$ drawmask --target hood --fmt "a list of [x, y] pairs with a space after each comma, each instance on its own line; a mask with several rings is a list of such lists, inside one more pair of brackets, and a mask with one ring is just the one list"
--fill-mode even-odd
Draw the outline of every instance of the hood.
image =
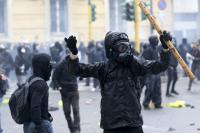
[[42, 53], [40, 54], [38, 54], [33, 57], [32, 61], [33, 75], [36, 76], [43, 78], [46, 82], [47, 81], [50, 79], [52, 68], [51, 62], [51, 58], [48, 54]]
[[117, 42], [122, 41], [129, 42], [128, 35], [126, 33], [116, 32], [108, 32], [105, 37], [104, 41], [105, 47], [106, 55], [108, 59], [112, 58], [112, 55], [111, 55], [113, 47]]

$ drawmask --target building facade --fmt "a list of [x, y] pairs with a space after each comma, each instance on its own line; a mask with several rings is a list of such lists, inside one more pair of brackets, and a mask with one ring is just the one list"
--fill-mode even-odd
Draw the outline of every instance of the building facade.
[[[79, 40], [87, 42], [89, 37], [88, 34], [88, 26], [89, 28], [88, 19], [88, 0], [0, 0], [0, 41], [15, 42], [19, 42], [25, 39], [26, 40], [33, 41], [37, 40], [41, 42], [53, 41], [58, 40], [63, 40], [64, 37], [72, 34], [77, 36]], [[134, 41], [134, 22], [128, 22], [123, 19], [122, 14], [122, 6], [124, 2], [129, 0], [91, 0], [92, 3], [96, 5], [96, 21], [92, 23], [92, 40], [103, 40], [107, 31], [120, 31], [128, 33], [129, 37]], [[172, 0], [152, 0], [152, 12], [158, 19], [161, 23], [162, 27], [167, 30], [172, 31], [173, 27], [172, 25], [173, 23]], [[145, 21], [140, 21], [140, 39], [145, 41], [152, 32], [151, 27], [148, 21], [144, 20]], [[160, 9], [159, 5], [160, 1], [164, 1], [164, 8]], [[141, 18], [141, 12], [140, 15]]]
[[198, 0], [189, 0], [191, 1], [185, 0], [174, 0], [173, 3], [173, 9], [174, 27], [173, 25], [174, 34], [177, 39], [180, 45], [182, 38], [187, 38], [189, 42], [198, 41], [196, 40], [200, 39], [200, 18], [200, 1]]

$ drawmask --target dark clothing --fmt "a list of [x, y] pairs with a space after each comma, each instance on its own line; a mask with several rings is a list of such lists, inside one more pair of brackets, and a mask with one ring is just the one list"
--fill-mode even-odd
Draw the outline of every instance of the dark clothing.
[[52, 68], [52, 64], [50, 63], [51, 59], [49, 55], [42, 53], [44, 54], [40, 53], [42, 54], [38, 54], [34, 56], [32, 60], [32, 64], [33, 72], [34, 76], [37, 76], [42, 78], [46, 81], [48, 81], [51, 75]]
[[159, 55], [157, 47], [149, 47], [144, 51], [143, 52], [142, 57], [147, 60], [154, 60], [158, 61], [159, 59]]
[[143, 133], [143, 131], [142, 127], [137, 127], [133, 128], [127, 127], [123, 127], [125, 128], [119, 128], [111, 130], [104, 130], [104, 133]]
[[178, 79], [178, 74], [176, 69], [178, 65], [178, 63], [175, 58], [171, 55], [170, 54], [170, 59], [169, 66], [167, 70], [168, 81], [167, 82], [167, 89], [166, 94], [169, 94], [171, 84], [172, 82], [172, 87], [171, 92], [174, 92], [175, 90], [175, 86], [176, 82]]
[[82, 41], [79, 46], [78, 51], [80, 51], [81, 58], [81, 62], [85, 62], [86, 51], [86, 47], [84, 45]]
[[50, 47], [50, 52], [52, 60], [56, 62], [57, 64], [61, 59], [61, 54], [60, 54], [62, 51], [56, 47], [54, 46], [52, 47]]
[[179, 48], [180, 54], [184, 61], [188, 64], [188, 62], [186, 56], [187, 52], [190, 52], [191, 48], [189, 44], [185, 43], [183, 43], [179, 45]]
[[[196, 76], [198, 80], [200, 76], [197, 74], [199, 74], [200, 64], [200, 50], [196, 48], [192, 48], [191, 53], [191, 54], [194, 58], [194, 60], [193, 60], [191, 69], [195, 76], [195, 78]], [[188, 91], [189, 89], [190, 91], [192, 86], [193, 80], [190, 80], [189, 83]]]
[[77, 87], [78, 88], [76, 76], [74, 76], [68, 73], [70, 72], [66, 71], [68, 70], [68, 65], [66, 60], [63, 60], [62, 62], [58, 64], [53, 73], [52, 79], [55, 86], [57, 88], [61, 87], [62, 89], [61, 88], [61, 92], [64, 96], [66, 93], [66, 96], [68, 92], [70, 92], [77, 91]]
[[[71, 75], [68, 71], [68, 65], [66, 60], [64, 60], [59, 64], [58, 64], [54, 71], [52, 79], [54, 83], [56, 88], [62, 87], [61, 88], [61, 90], [60, 90], [62, 98], [63, 104], [63, 109], [66, 119], [68, 123], [68, 127], [69, 127], [71, 133], [73, 133], [76, 131], [80, 131], [80, 122], [79, 105], [79, 96], [78, 89], [77, 80], [76, 76]], [[71, 114], [71, 106], [73, 111], [74, 120], [72, 119]]]
[[50, 63], [50, 56], [46, 54], [38, 54], [33, 57], [32, 61], [33, 75], [29, 78], [29, 82], [32, 78], [37, 77], [39, 77], [43, 79], [44, 80], [34, 82], [29, 88], [29, 91], [28, 102], [30, 106], [30, 117], [28, 122], [27, 120], [27, 123], [31, 123], [32, 122], [36, 125], [35, 129], [37, 130], [37, 133], [43, 133], [42, 130], [43, 128], [42, 123], [45, 119], [46, 120], [51, 122], [53, 120], [49, 112], [48, 111], [48, 103], [49, 91], [48, 93], [49, 88], [46, 82], [47, 81], [49, 80], [51, 73], [52, 67]]
[[[176, 68], [177, 67], [173, 68], [175, 67], [169, 67], [167, 70], [168, 81], [167, 82], [167, 89], [166, 94], [169, 94], [170, 90], [170, 85], [171, 87], [171, 92], [174, 92], [175, 90], [175, 86], [176, 82], [178, 79], [178, 74]], [[172, 87], [171, 85], [172, 82]]]
[[9, 76], [10, 71], [14, 68], [14, 62], [12, 57], [11, 54], [5, 51], [4, 52], [0, 52], [0, 69], [4, 70], [5, 75], [8, 76]]
[[[161, 106], [162, 101], [161, 94], [161, 78], [159, 74], [155, 75], [154, 75], [150, 74], [152, 75], [148, 75], [144, 78], [146, 78], [145, 85], [146, 83], [145, 97], [143, 103], [144, 107], [148, 107], [149, 103], [152, 101], [157, 107]], [[158, 61], [160, 60], [159, 56], [158, 47], [156, 47], [150, 46], [150, 47], [146, 49], [143, 53], [142, 57], [147, 60], [154, 60]]]
[[4, 96], [6, 93], [7, 89], [9, 89], [8, 80], [0, 80], [0, 98]]
[[104, 61], [105, 57], [105, 55], [103, 49], [104, 48], [96, 48], [94, 51], [94, 62], [100, 62]]
[[[48, 91], [49, 89], [47, 83], [44, 81], [36, 81], [36, 82], [32, 84], [29, 88], [30, 89], [28, 101], [30, 104], [30, 121], [35, 123], [37, 125], [41, 125], [42, 121], [42, 120], [46, 120], [51, 121], [51, 117], [48, 111], [48, 99], [49, 95]], [[29, 79], [31, 80], [34, 76], [33, 76]]]
[[93, 64], [85, 64], [79, 63], [78, 59], [72, 60], [68, 57], [69, 68], [69, 72], [77, 76], [86, 77], [93, 77], [99, 79], [101, 87], [101, 93], [102, 97], [101, 102], [101, 128], [106, 129], [114, 129], [122, 127], [137, 127], [142, 126], [143, 122], [141, 115], [141, 108], [139, 99], [138, 90], [140, 90], [140, 87], [137, 81], [138, 76], [143, 76], [148, 73], [156, 74], [167, 69], [169, 61], [169, 53], [161, 53], [161, 62], [155, 61], [147, 61], [141, 60], [136, 57], [133, 57], [131, 62], [130, 62], [129, 66], [122, 65], [111, 60], [108, 60], [108, 62], [105, 62]]
[[[66, 119], [68, 123], [68, 128], [69, 126], [70, 133], [74, 133], [75, 131], [79, 131], [80, 133], [80, 120], [79, 105], [79, 95], [78, 91], [74, 91], [72, 92], [68, 92], [68, 93], [64, 95], [61, 93], [63, 104], [63, 109], [65, 116]], [[73, 118], [75, 119], [72, 119], [71, 114], [71, 107], [73, 111]]]
[[95, 63], [95, 59], [93, 58], [95, 58], [94, 53], [95, 55], [95, 47], [93, 46], [90, 47], [89, 46], [86, 52], [88, 59], [88, 63], [93, 63], [91, 64]]
[[30, 67], [30, 62], [28, 58], [26, 57], [28, 56], [22, 55], [17, 55], [15, 59], [15, 71], [16, 75], [26, 75], [28, 70]]
[[146, 78], [146, 84], [145, 97], [143, 103], [144, 107], [148, 107], [149, 103], [152, 101], [155, 105], [157, 107], [161, 106], [162, 101], [161, 94], [161, 80], [160, 76], [156, 75], [148, 75]]
[[[199, 69], [200, 65], [200, 50], [198, 48], [194, 48], [191, 50], [191, 54], [194, 58], [194, 59], [192, 63], [192, 71], [195, 75], [196, 73], [196, 69]], [[196, 74], [195, 76], [197, 76]]]

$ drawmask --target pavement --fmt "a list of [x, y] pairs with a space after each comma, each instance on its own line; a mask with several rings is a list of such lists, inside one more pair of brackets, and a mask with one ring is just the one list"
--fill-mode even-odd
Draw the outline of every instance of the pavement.
[[[200, 133], [200, 116], [199, 118], [200, 110], [200, 82], [197, 82], [193, 85], [191, 93], [187, 91], [187, 88], [189, 80], [186, 78], [180, 78], [176, 85], [176, 89], [180, 94], [180, 95], [168, 98], [165, 97], [166, 83], [162, 83], [163, 104], [164, 108], [160, 109], [142, 110], [143, 120], [144, 118], [144, 133], [170, 133], [168, 132], [177, 133]], [[81, 124], [81, 133], [101, 133], [103, 132], [100, 128], [99, 124], [100, 120], [100, 101], [101, 97], [99, 91], [94, 91], [96, 92], [91, 91], [91, 87], [84, 86], [84, 83], [79, 83], [80, 97], [80, 102]], [[60, 94], [58, 91], [54, 91], [50, 90], [49, 104], [54, 107], [58, 107], [58, 110], [50, 112], [53, 116], [54, 120], [52, 124], [53, 125], [54, 133], [69, 133], [67, 123], [65, 119], [60, 101]], [[1, 121], [4, 133], [23, 133], [23, 129], [22, 125], [18, 125], [12, 120], [8, 106], [6, 103], [6, 100], [4, 100], [4, 104], [1, 107]], [[177, 101], [183, 101], [190, 106], [186, 107], [182, 107], [174, 108], [166, 106], [166, 104]], [[13, 92], [16, 87], [14, 81], [11, 81], [11, 89], [8, 93], [4, 98], [5, 99], [9, 98], [10, 94]], [[141, 99], [142, 103], [144, 93]]]

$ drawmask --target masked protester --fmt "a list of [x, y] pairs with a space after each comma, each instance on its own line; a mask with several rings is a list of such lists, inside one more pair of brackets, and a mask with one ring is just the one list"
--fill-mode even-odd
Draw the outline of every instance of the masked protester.
[[8, 77], [9, 77], [10, 71], [13, 70], [14, 66], [14, 62], [12, 57], [10, 53], [6, 51], [6, 48], [4, 44], [0, 44], [0, 69], [4, 70], [4, 74]]
[[[178, 79], [178, 75], [177, 70], [178, 63], [176, 59], [171, 55], [170, 54], [170, 59], [169, 66], [167, 70], [167, 75], [168, 79], [167, 84], [166, 96], [169, 97], [173, 96], [171, 94], [171, 93], [176, 95], [180, 94], [175, 90], [175, 85]], [[177, 39], [173, 38], [173, 43], [176, 48], [176, 40]], [[170, 85], [171, 87], [171, 92], [170, 89]]]
[[[107, 32], [105, 39], [105, 46], [106, 54], [108, 61], [100, 63], [90, 64], [85, 64], [79, 63], [77, 53], [78, 55], [77, 45], [76, 47], [77, 41], [74, 36], [70, 36], [69, 38], [65, 38], [67, 45], [71, 52], [70, 56], [66, 56], [67, 61], [68, 59], [69, 71], [71, 74], [83, 77], [93, 77], [99, 79], [101, 88], [101, 97], [102, 95], [101, 104], [101, 128], [103, 128], [105, 133], [144, 133], [142, 128], [143, 122], [141, 114], [141, 108], [139, 99], [138, 90], [140, 89], [137, 80], [138, 76], [142, 76], [148, 73], [156, 74], [167, 69], [168, 64], [169, 60], [169, 52], [161, 52], [161, 61], [142, 61], [132, 55], [131, 48], [127, 34], [118, 32]], [[162, 42], [167, 41], [172, 39], [169, 33], [165, 33], [161, 38]], [[166, 48], [166, 44], [164, 42], [162, 47]]]
[[28, 81], [36, 77], [43, 79], [35, 82], [29, 87], [29, 91], [28, 104], [30, 104], [30, 111], [29, 122], [28, 120], [25, 124], [24, 122], [24, 133], [53, 133], [52, 126], [51, 124], [52, 118], [49, 112], [48, 111], [48, 103], [49, 91], [48, 93], [49, 88], [46, 82], [47, 81], [50, 79], [52, 69], [51, 59], [49, 55], [45, 54], [38, 54], [33, 57], [32, 62], [33, 74], [29, 79]]
[[25, 83], [27, 74], [30, 67], [30, 62], [26, 47], [22, 46], [18, 47], [18, 54], [16, 56], [14, 64], [15, 64], [15, 72], [17, 77], [18, 83], [16, 84], [20, 85], [24, 83]]
[[[147, 76], [146, 74], [146, 78], [145, 85], [146, 83], [145, 97], [143, 103], [143, 105], [145, 109], [149, 109], [149, 104], [151, 101], [155, 104], [155, 108], [161, 108], [161, 79], [160, 74], [148, 74]], [[158, 45], [159, 41], [157, 36], [151, 36], [150, 38], [149, 36], [149, 41], [150, 45], [143, 53], [142, 57], [147, 60], [153, 60], [157, 61], [161, 60], [159, 58]]]

